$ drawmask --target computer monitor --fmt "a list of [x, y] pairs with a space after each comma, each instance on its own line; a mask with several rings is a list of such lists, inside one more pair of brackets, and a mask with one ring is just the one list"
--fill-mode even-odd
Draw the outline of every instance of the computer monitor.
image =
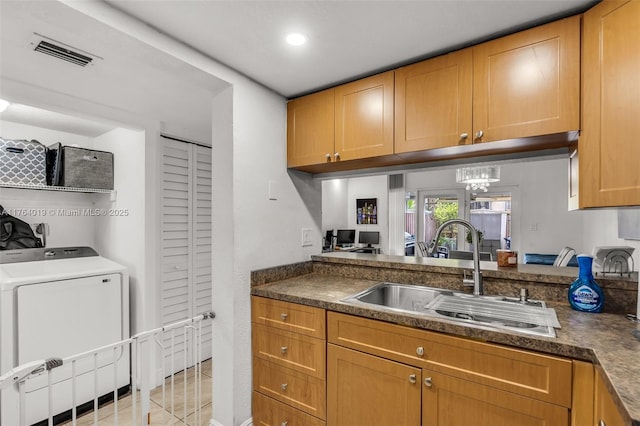
[[377, 231], [360, 231], [359, 234], [358, 242], [361, 244], [367, 244], [368, 247], [372, 247], [372, 244], [379, 244], [379, 232]]
[[336, 245], [341, 246], [347, 245], [351, 245], [355, 243], [355, 233], [356, 233], [355, 229], [349, 229], [347, 230], [337, 230], [336, 241]]

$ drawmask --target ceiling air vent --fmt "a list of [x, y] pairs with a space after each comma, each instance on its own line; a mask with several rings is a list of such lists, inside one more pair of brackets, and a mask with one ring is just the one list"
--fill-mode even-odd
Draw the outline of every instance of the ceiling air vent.
[[100, 57], [81, 50], [41, 35], [37, 33], [34, 33], [34, 39], [31, 44], [35, 46], [34, 50], [83, 67], [91, 65], [95, 58], [102, 59]]

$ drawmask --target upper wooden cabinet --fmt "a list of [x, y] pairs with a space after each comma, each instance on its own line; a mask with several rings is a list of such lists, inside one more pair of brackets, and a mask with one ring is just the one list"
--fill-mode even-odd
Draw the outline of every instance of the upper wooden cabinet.
[[288, 167], [293, 167], [324, 163], [332, 161], [334, 153], [334, 117], [335, 113], [334, 98], [334, 88], [292, 100], [287, 105], [287, 153]]
[[[288, 166], [308, 171], [332, 171], [434, 160], [555, 148], [566, 145], [575, 140], [580, 123], [580, 16], [574, 16], [391, 71], [338, 86], [330, 90], [292, 100], [288, 106]], [[506, 141], [492, 146], [464, 146], [491, 141]], [[341, 161], [362, 160], [341, 165]], [[547, 138], [526, 139], [540, 136]]]
[[398, 154], [493, 141], [516, 139], [575, 131], [579, 129], [580, 71], [580, 17], [576, 16], [541, 26], [408, 66], [396, 70], [395, 127], [395, 150]]
[[394, 73], [392, 71], [362, 79], [320, 92], [292, 100], [288, 104], [287, 133], [287, 145], [288, 167], [299, 167], [384, 156], [393, 153], [393, 115]]
[[580, 71], [580, 16], [574, 16], [474, 46], [473, 51], [473, 135], [474, 143], [527, 137], [565, 132], [579, 129]]
[[582, 76], [582, 131], [579, 142], [579, 204], [581, 208], [640, 205], [640, 169], [637, 162], [640, 157], [640, 50], [640, 0], [622, 1], [605, 0], [585, 13], [583, 25]]
[[472, 119], [472, 49], [466, 49], [397, 69], [395, 75], [395, 152], [400, 153], [467, 144], [471, 143]]
[[393, 118], [394, 71], [384, 73], [339, 86], [335, 88], [335, 147], [334, 160], [349, 160], [393, 154]]

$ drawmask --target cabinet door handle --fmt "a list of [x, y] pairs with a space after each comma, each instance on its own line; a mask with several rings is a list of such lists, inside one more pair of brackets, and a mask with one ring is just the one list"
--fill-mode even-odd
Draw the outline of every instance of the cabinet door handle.
[[284, 346], [282, 346], [281, 349], [280, 348], [282, 354], [286, 354], [288, 350], [288, 347]]
[[415, 384], [417, 382], [417, 378], [415, 374], [411, 374], [410, 376], [409, 374], [409, 382], [413, 384]]
[[598, 426], [606, 426], [606, 424], [604, 420], [599, 420]]
[[424, 354], [424, 347], [417, 347], [416, 352], [417, 355], [419, 356], [423, 356]]
[[427, 387], [431, 388], [433, 384], [432, 382], [432, 378], [430, 377], [428, 377], [424, 379], [424, 383]]
[[288, 421], [282, 421], [280, 425], [282, 426], [286, 426], [288, 425]]
[[468, 137], [468, 133], [464, 132], [466, 133], [461, 133], [460, 135], [460, 139], [463, 140], [467, 139]]
[[288, 316], [288, 314], [286, 313], [281, 313], [281, 316], [280, 314], [282, 321], [286, 321], [286, 320]]
[[287, 383], [283, 383], [282, 385], [281, 383], [281, 388], [283, 391], [287, 391], [286, 390], [288, 386], [288, 384]]
[[331, 160], [331, 155], [330, 153], [326, 153], [325, 156], [325, 157], [327, 160]]
[[475, 135], [476, 137], [476, 139], [481, 139], [484, 135], [484, 134], [483, 130], [478, 130], [480, 131], [477, 131]]
[[339, 152], [335, 152], [334, 155], [334, 156], [336, 160], [340, 158], [340, 156]]

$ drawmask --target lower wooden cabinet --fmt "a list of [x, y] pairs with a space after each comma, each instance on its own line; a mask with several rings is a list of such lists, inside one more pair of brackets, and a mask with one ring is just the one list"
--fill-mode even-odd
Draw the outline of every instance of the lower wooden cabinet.
[[329, 312], [327, 316], [328, 342], [388, 359], [442, 373], [498, 389], [569, 408], [571, 404], [571, 394], [572, 362], [568, 359], [492, 344], [364, 318], [351, 315]]
[[361, 425], [450, 426], [470, 425], [477, 426], [550, 426], [566, 426], [570, 424], [572, 365], [570, 360], [442, 334], [350, 315], [328, 312], [327, 317], [328, 344], [327, 355], [327, 424], [333, 426]]
[[254, 425], [293, 426], [311, 426], [324, 425], [326, 417], [326, 330], [325, 310], [261, 297], [252, 297], [252, 344], [253, 366], [253, 399], [252, 404]]
[[439, 426], [458, 426], [463, 425], [486, 426], [529, 426], [568, 425], [569, 419], [569, 412], [567, 408], [526, 397], [428, 370], [423, 370], [424, 383], [422, 404], [423, 410], [422, 425]]
[[254, 391], [253, 394], [253, 425], [260, 426], [324, 426], [325, 422], [294, 408]]
[[595, 377], [595, 395], [594, 414], [595, 426], [623, 426], [627, 425], [620, 413], [608, 390], [601, 373], [596, 372]]
[[263, 298], [254, 297], [253, 348], [253, 424], [280, 426], [371, 426], [467, 426], [622, 426], [626, 424], [600, 373], [591, 363], [552, 356], [334, 312], [326, 313], [322, 310]]
[[329, 344], [327, 349], [328, 375], [328, 396], [327, 400], [328, 410], [327, 425], [334, 426], [404, 425], [409, 426], [421, 426], [421, 370], [417, 368], [338, 346]]

